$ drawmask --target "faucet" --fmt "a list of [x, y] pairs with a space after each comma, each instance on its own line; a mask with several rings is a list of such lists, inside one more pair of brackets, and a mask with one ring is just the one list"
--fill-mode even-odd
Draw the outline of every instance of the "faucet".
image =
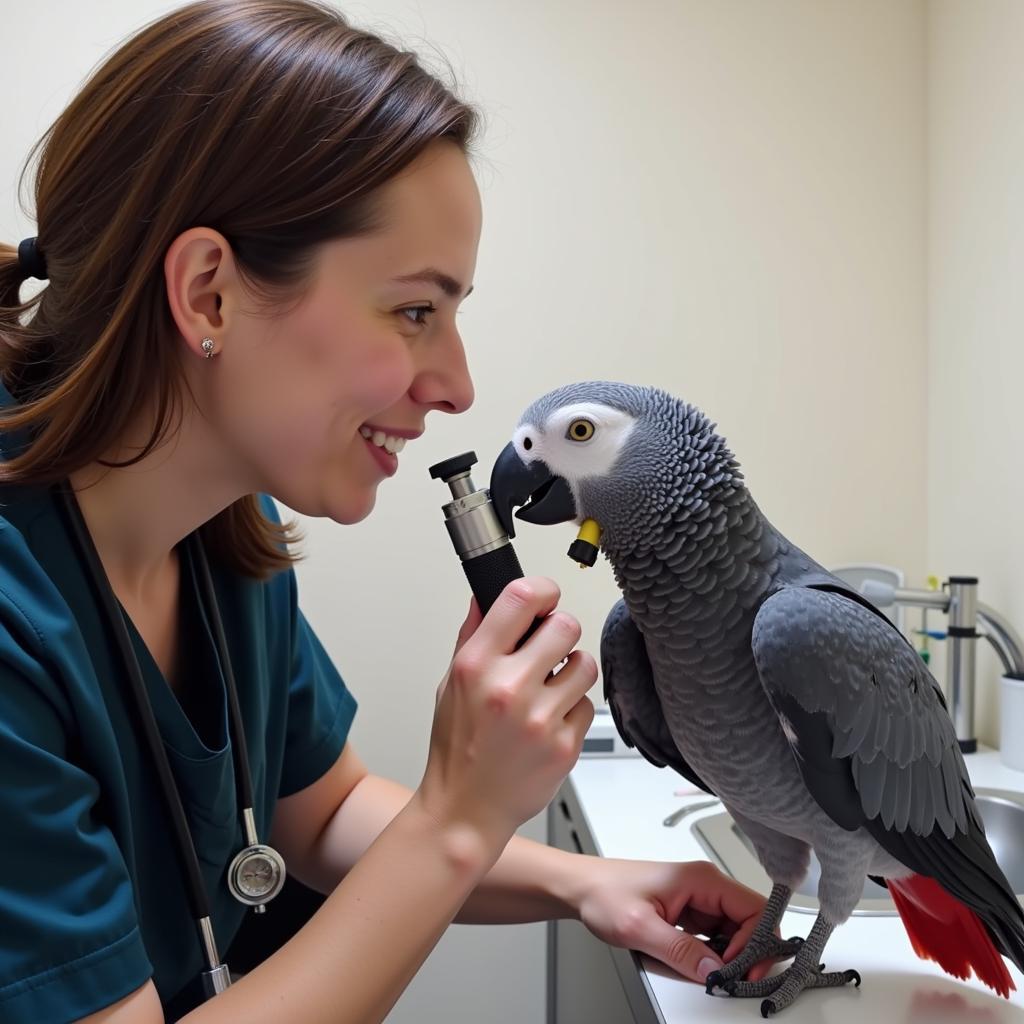
[[947, 693], [950, 703], [950, 713], [962, 753], [974, 753], [978, 747], [974, 731], [974, 695], [976, 668], [976, 645], [979, 638], [988, 640], [1000, 658], [1006, 676], [1024, 680], [1024, 643], [1009, 622], [995, 610], [977, 600], [978, 578], [969, 576], [950, 576], [939, 592], [899, 588], [876, 581], [866, 580], [860, 587], [861, 595], [881, 609], [894, 606], [914, 606], [938, 610], [948, 615]]

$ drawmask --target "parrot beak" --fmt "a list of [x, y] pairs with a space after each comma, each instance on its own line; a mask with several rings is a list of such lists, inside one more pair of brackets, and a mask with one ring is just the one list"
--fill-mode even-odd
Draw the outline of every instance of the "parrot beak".
[[510, 442], [501, 452], [493, 467], [490, 483], [490, 496], [497, 515], [505, 531], [511, 539], [515, 536], [512, 511], [515, 506], [522, 506], [514, 517], [533, 524], [550, 525], [570, 521], [578, 516], [571, 492], [565, 480], [553, 474], [544, 462], [537, 460], [528, 464], [524, 463]]

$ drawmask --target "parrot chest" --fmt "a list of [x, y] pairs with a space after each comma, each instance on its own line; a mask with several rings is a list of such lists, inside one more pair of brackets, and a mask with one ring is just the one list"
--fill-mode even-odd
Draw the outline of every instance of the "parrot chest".
[[657, 693], [672, 739], [687, 762], [728, 806], [771, 827], [808, 840], [807, 823], [824, 816], [804, 784], [793, 752], [763, 688], [754, 660], [751, 643], [754, 619], [779, 578], [781, 561], [788, 551], [781, 537], [765, 526], [756, 510], [751, 511], [752, 526], [724, 537], [714, 559], [687, 571], [685, 564], [624, 567], [620, 578], [630, 615], [643, 635]]
[[720, 671], [706, 672], [697, 667], [682, 670], [672, 658], [659, 665], [652, 655], [655, 685], [672, 738], [685, 759], [727, 805], [769, 826], [793, 833], [793, 826], [805, 826], [810, 815], [821, 813], [804, 785], [793, 752], [763, 690], [751, 656], [724, 662]]

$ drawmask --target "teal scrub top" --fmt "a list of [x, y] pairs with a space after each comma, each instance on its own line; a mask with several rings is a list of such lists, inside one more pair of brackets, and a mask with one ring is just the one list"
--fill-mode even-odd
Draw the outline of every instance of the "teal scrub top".
[[[205, 965], [150, 755], [138, 734], [122, 664], [57, 505], [48, 490], [1, 488], [0, 493], [0, 1020], [6, 1024], [71, 1022], [118, 1001], [152, 977], [165, 1008], [181, 1004]], [[260, 582], [229, 571], [210, 560], [244, 721], [259, 838], [267, 841], [276, 801], [315, 782], [339, 758], [357, 705], [297, 605], [295, 575], [290, 569]], [[207, 725], [197, 732], [129, 619], [129, 630], [198, 852], [219, 950], [223, 956], [247, 911], [226, 889], [226, 868], [243, 843], [228, 728], [225, 686], [207, 619], [193, 612], [196, 625], [189, 664], [208, 690]], [[182, 601], [199, 608], [196, 576], [182, 548]], [[272, 499], [260, 496], [264, 514], [278, 520]]]

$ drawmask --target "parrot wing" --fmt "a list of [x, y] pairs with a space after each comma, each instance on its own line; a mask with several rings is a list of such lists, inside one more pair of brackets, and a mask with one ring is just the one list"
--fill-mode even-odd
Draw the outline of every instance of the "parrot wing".
[[885, 850], [916, 873], [932, 878], [985, 921], [1002, 953], [1024, 967], [1024, 914], [986, 839], [971, 783], [940, 688], [910, 644], [879, 611], [839, 588], [791, 587], [769, 596], [756, 615], [752, 635], [753, 655], [761, 681], [794, 752], [803, 780], [822, 810], [848, 831], [864, 826]]
[[635, 747], [649, 761], [658, 767], [670, 766], [694, 784], [709, 793], [713, 793], [681, 755], [669, 731], [661, 704], [654, 685], [653, 674], [643, 636], [631, 618], [623, 600], [618, 600], [605, 620], [600, 649], [605, 698], [608, 703], [619, 735], [631, 747]]

